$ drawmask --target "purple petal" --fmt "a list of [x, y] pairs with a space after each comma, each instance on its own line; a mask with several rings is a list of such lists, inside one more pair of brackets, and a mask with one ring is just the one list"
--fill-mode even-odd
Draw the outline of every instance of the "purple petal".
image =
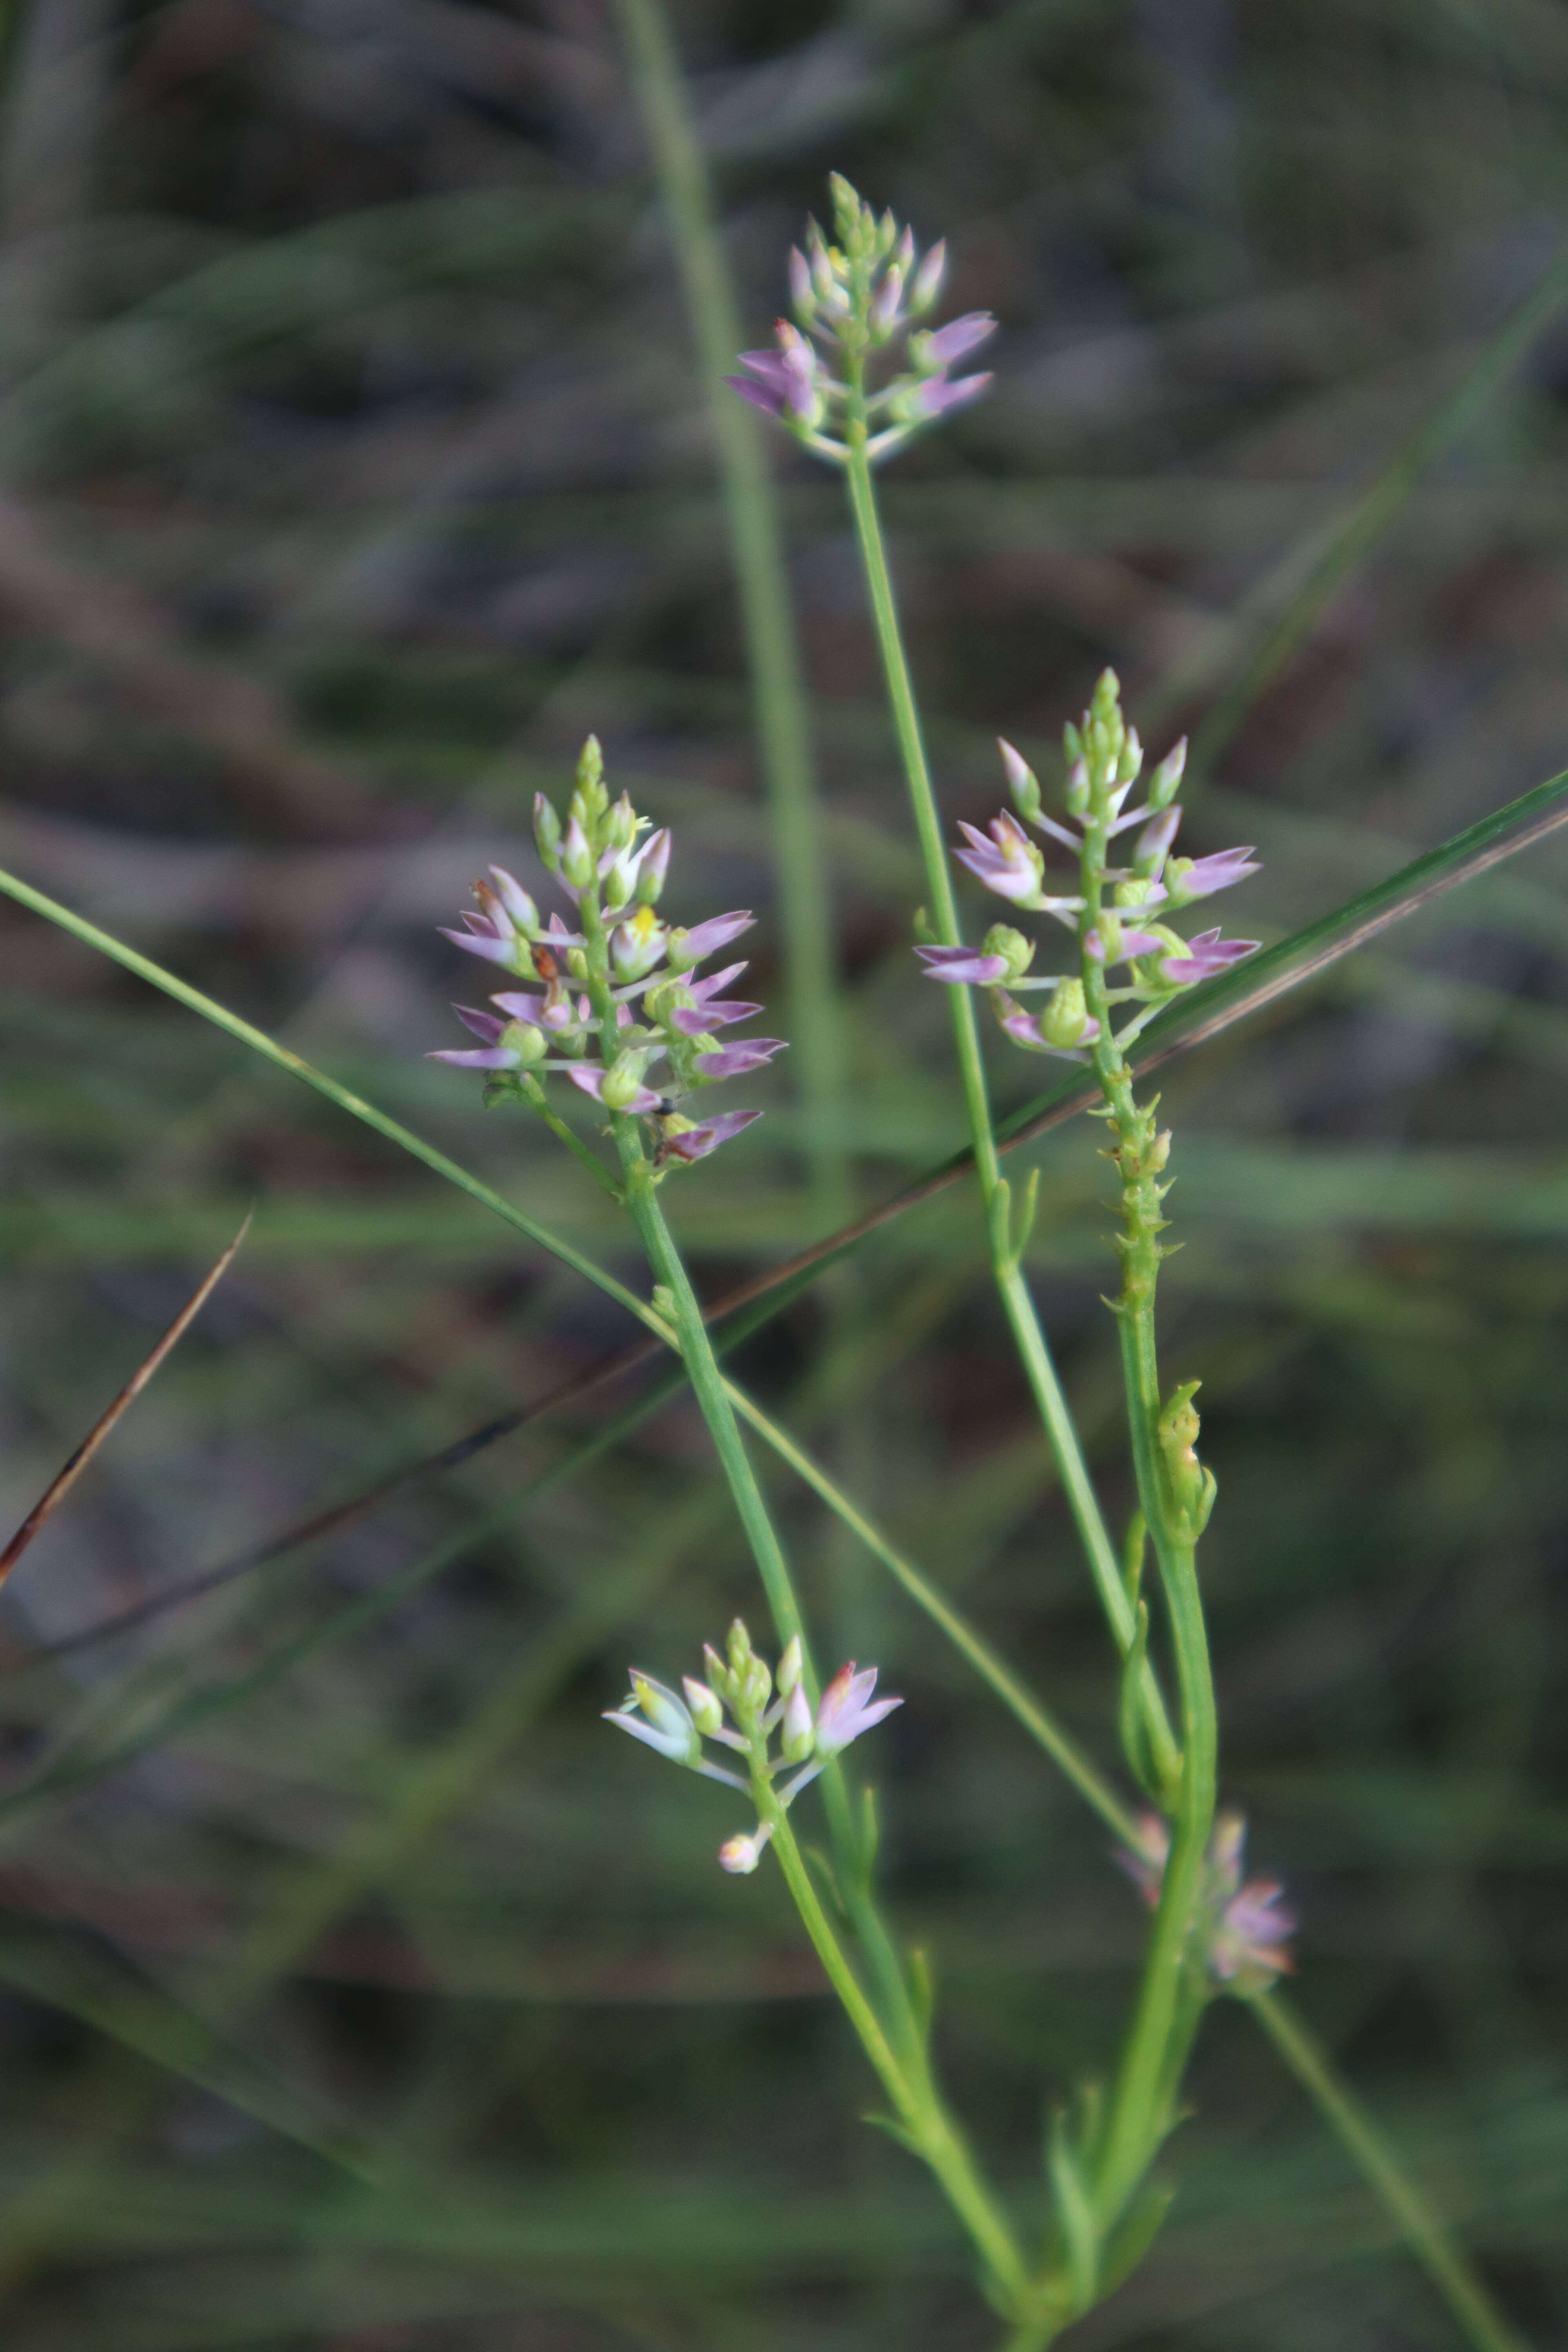
[[934, 378], [921, 386], [918, 395], [921, 411], [927, 417], [951, 412], [981, 397], [994, 380], [989, 372], [950, 382], [943, 378]]
[[1214, 854], [1194, 861], [1189, 872], [1181, 877], [1176, 886], [1179, 898], [1184, 899], [1209, 895], [1229, 887], [1261, 870], [1261, 862], [1255, 859], [1251, 845]]
[[965, 356], [991, 336], [996, 330], [997, 321], [993, 314], [983, 310], [962, 315], [930, 335], [925, 347], [931, 360], [944, 369]]
[[926, 966], [926, 976], [952, 984], [984, 984], [1005, 978], [1010, 968], [1006, 957], [987, 956], [975, 950], [960, 946], [916, 947], [915, 953]]
[[538, 910], [531, 898], [507, 870], [493, 865], [489, 868], [496, 894], [519, 929], [526, 932], [531, 932], [538, 926]]
[[764, 1066], [777, 1052], [785, 1048], [787, 1040], [757, 1039], [697, 1056], [696, 1066], [706, 1079], [714, 1081]]
[[760, 384], [737, 376], [724, 376], [723, 381], [726, 386], [765, 415], [775, 421], [782, 421], [787, 405], [783, 398], [775, 395]]
[[514, 961], [515, 944], [514, 940], [499, 939], [492, 934], [481, 935], [438, 927], [439, 934], [461, 949], [491, 961], [510, 967]]
[[438, 1059], [454, 1066], [480, 1069], [505, 1069], [518, 1067], [519, 1056], [513, 1049], [497, 1046], [488, 1048], [469, 1050], [457, 1049], [439, 1049], [427, 1054], [426, 1058]]
[[768, 348], [740, 353], [740, 363], [782, 399], [788, 397], [790, 373], [784, 355], [775, 348]]
[[1013, 902], [1023, 903], [1037, 895], [1037, 884], [1033, 874], [1007, 863], [994, 849], [968, 850], [960, 848], [953, 853], [957, 860], [965, 866], [991, 890]]
[[716, 1028], [754, 1016], [763, 1009], [761, 1005], [736, 1001], [710, 1000], [699, 1006], [676, 1010], [671, 1018], [671, 1025], [687, 1037], [696, 1037]]
[[747, 969], [747, 963], [742, 960], [702, 978], [691, 978], [685, 982], [694, 999], [700, 1004]]
[[493, 995], [490, 1001], [510, 1018], [532, 1025], [542, 1025], [546, 1007], [544, 999], [520, 992], [503, 992]]
[[763, 1114], [756, 1110], [742, 1110], [726, 1113], [666, 1140], [662, 1148], [663, 1154], [691, 1164], [703, 1158], [748, 1127]]
[[1234, 967], [1259, 947], [1260, 941], [1223, 940], [1217, 929], [1190, 940], [1185, 956], [1165, 955], [1162, 969], [1166, 979], [1184, 985], [1219, 975]]
[[[573, 1082], [595, 1099], [603, 1101], [603, 1084], [605, 1073], [602, 1066], [595, 1064], [578, 1063], [568, 1066], [567, 1074]], [[640, 1087], [638, 1092], [628, 1105], [614, 1107], [618, 1110], [641, 1113], [657, 1109], [661, 1098], [655, 1091]]]
[[755, 918], [748, 911], [733, 911], [727, 914], [709, 919], [689, 929], [679, 943], [679, 950], [683, 964], [696, 964], [753, 925]]
[[506, 1025], [505, 1021], [482, 1010], [454, 1004], [452, 1008], [461, 1022], [488, 1045], [493, 1045], [498, 1042]]

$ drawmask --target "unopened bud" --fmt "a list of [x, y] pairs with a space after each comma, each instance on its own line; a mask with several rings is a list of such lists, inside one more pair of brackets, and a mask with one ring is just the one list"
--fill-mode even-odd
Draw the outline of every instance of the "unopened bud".
[[551, 872], [559, 871], [562, 837], [562, 827], [556, 810], [542, 792], [535, 794], [533, 805], [533, 820], [535, 842], [541, 860]]
[[767, 1705], [773, 1692], [773, 1679], [771, 1672], [763, 1659], [754, 1654], [743, 1671], [743, 1696], [747, 1704], [759, 1714]]
[[1184, 772], [1187, 751], [1187, 739], [1184, 736], [1153, 771], [1149, 782], [1147, 795], [1150, 806], [1155, 810], [1165, 810], [1173, 803], [1181, 784]]
[[656, 904], [662, 891], [668, 872], [671, 852], [672, 835], [668, 828], [660, 828], [650, 836], [643, 850], [637, 871], [636, 896], [640, 905], [650, 906]]
[[781, 1749], [786, 1762], [793, 1765], [802, 1762], [811, 1752], [815, 1740], [815, 1725], [812, 1710], [803, 1687], [797, 1685], [789, 1696], [785, 1707], [781, 1732]]
[[693, 1723], [703, 1737], [710, 1738], [722, 1727], [723, 1716], [722, 1706], [715, 1692], [706, 1684], [689, 1676], [684, 1676], [681, 1681]]
[[1081, 1041], [1089, 1024], [1082, 981], [1068, 978], [1058, 983], [1039, 1017], [1040, 1034], [1047, 1044], [1059, 1048], [1071, 1048]]
[[816, 304], [811, 268], [799, 249], [792, 247], [787, 265], [792, 304], [802, 325], [809, 327], [815, 316]]
[[885, 341], [893, 331], [899, 320], [903, 289], [902, 274], [896, 266], [889, 268], [884, 276], [870, 306], [868, 323], [875, 340]]
[[800, 1685], [803, 1673], [803, 1654], [800, 1635], [796, 1633], [791, 1637], [780, 1657], [777, 1674], [777, 1687], [781, 1695], [788, 1699]]
[[602, 835], [602, 846], [621, 851], [629, 849], [636, 841], [638, 826], [637, 815], [627, 793], [624, 792], [611, 807]]
[[591, 734], [586, 740], [580, 753], [576, 770], [576, 787], [590, 813], [601, 814], [607, 803], [607, 795], [602, 782], [604, 763], [602, 750], [596, 736]]
[[606, 1108], [619, 1110], [627, 1109], [643, 1090], [639, 1056], [624, 1051], [611, 1064], [600, 1083], [600, 1100]]
[[981, 953], [986, 957], [1004, 956], [1008, 963], [1007, 980], [1017, 980], [1027, 970], [1036, 951], [1036, 943], [1013, 927], [999, 923], [991, 927], [982, 943]]
[[1117, 763], [1116, 780], [1119, 784], [1128, 784], [1135, 780], [1142, 767], [1143, 753], [1136, 730], [1128, 730], [1123, 740]]
[[743, 1620], [737, 1616], [732, 1622], [727, 1636], [726, 1647], [731, 1668], [737, 1675], [744, 1672], [753, 1654], [751, 1636]]
[[1133, 853], [1134, 872], [1139, 877], [1153, 879], [1158, 877], [1182, 820], [1180, 808], [1166, 806], [1141, 831]]
[[521, 1066], [530, 1066], [544, 1058], [548, 1049], [548, 1037], [538, 1025], [513, 1021], [506, 1025], [497, 1043], [518, 1055]]
[[1012, 799], [1020, 813], [1028, 820], [1039, 815], [1041, 805], [1041, 793], [1037, 778], [1015, 748], [1004, 739], [997, 738]]
[[595, 877], [595, 862], [581, 817], [574, 812], [563, 839], [560, 861], [560, 870], [563, 879], [574, 890], [585, 889]]
[[1088, 814], [1090, 797], [1090, 778], [1087, 759], [1081, 754], [1074, 760], [1066, 782], [1064, 799], [1068, 813], [1075, 818], [1082, 818]]
[[739, 1834], [726, 1842], [720, 1849], [718, 1858], [721, 1867], [731, 1874], [752, 1874], [758, 1866], [763, 1841], [760, 1834], [752, 1838]]
[[911, 315], [918, 317], [930, 310], [936, 301], [946, 271], [946, 241], [941, 240], [929, 250], [915, 274], [910, 289], [908, 307]]

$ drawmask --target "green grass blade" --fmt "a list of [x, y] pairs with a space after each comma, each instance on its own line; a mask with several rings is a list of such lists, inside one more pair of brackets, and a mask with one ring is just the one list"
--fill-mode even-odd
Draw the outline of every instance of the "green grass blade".
[[0, 890], [178, 1002], [315, 1091], [442, 1177], [651, 1327], [658, 1328], [650, 1309], [614, 1276], [429, 1143], [245, 1020], [118, 939], [9, 873], [0, 869]]

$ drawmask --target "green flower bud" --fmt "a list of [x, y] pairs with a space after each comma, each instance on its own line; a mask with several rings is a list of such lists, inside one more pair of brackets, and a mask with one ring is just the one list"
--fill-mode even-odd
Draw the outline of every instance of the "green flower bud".
[[1155, 811], [1163, 810], [1173, 802], [1184, 777], [1187, 751], [1187, 739], [1184, 736], [1157, 766], [1150, 778], [1147, 795], [1149, 805]]
[[600, 1099], [606, 1108], [623, 1110], [627, 1109], [643, 1091], [642, 1075], [639, 1057], [628, 1051], [618, 1054], [605, 1074], [600, 1088]]
[[1039, 1019], [1040, 1034], [1047, 1044], [1061, 1048], [1076, 1047], [1089, 1024], [1083, 984], [1080, 980], [1069, 978], [1062, 981], [1053, 992]]
[[1028, 969], [1036, 951], [1036, 943], [1013, 927], [999, 923], [990, 927], [983, 941], [981, 952], [987, 957], [1001, 956], [1007, 960], [1008, 968], [1007, 980], [1017, 980]]
[[710, 1738], [722, 1727], [723, 1712], [720, 1699], [708, 1685], [689, 1676], [683, 1676], [682, 1681], [687, 1703], [693, 1723], [700, 1734], [706, 1738]]
[[517, 1053], [522, 1066], [529, 1066], [543, 1059], [548, 1052], [548, 1039], [544, 1032], [535, 1024], [513, 1021], [501, 1033], [497, 1043]]
[[562, 836], [561, 820], [552, 804], [542, 792], [535, 794], [533, 805], [534, 835], [539, 856], [548, 870], [554, 872], [559, 870]]
[[777, 1676], [777, 1687], [782, 1696], [789, 1698], [801, 1683], [803, 1669], [802, 1645], [798, 1633], [792, 1636], [780, 1657]]
[[603, 754], [597, 737], [590, 734], [584, 744], [576, 767], [576, 787], [586, 815], [595, 818], [602, 815], [609, 801], [603, 783]]

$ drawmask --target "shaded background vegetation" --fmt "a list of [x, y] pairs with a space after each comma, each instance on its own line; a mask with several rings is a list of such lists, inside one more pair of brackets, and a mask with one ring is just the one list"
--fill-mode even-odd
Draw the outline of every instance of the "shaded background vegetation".
[[[0, 917], [5, 1019], [4, 1484], [19, 1517], [255, 1201], [237, 1269], [194, 1333], [18, 1572], [4, 1603], [8, 1786], [58, 1760], [142, 1752], [17, 1803], [0, 1796], [0, 2307], [14, 2352], [175, 2352], [216, 2346], [344, 2352], [980, 2346], [965, 2261], [924, 2179], [862, 2124], [868, 2086], [779, 1886], [721, 1878], [712, 1856], [739, 1822], [720, 1795], [612, 1739], [597, 1716], [634, 1658], [671, 1674], [739, 1607], [760, 1608], [704, 1435], [684, 1406], [564, 1468], [629, 1391], [402, 1489], [374, 1514], [132, 1630], [56, 1658], [46, 1648], [183, 1582], [512, 1406], [619, 1345], [616, 1311], [323, 1104], [28, 916]], [[11, 12], [0, 131], [0, 857], [280, 1034], [639, 1281], [623, 1236], [547, 1137], [420, 1054], [456, 1038], [446, 999], [474, 992], [435, 929], [486, 859], [535, 877], [525, 809], [599, 731], [614, 779], [678, 830], [675, 914], [748, 903], [761, 913], [752, 972], [776, 1017], [786, 979], [721, 507], [686, 323], [613, 16], [593, 0], [33, 0]], [[1230, 926], [1276, 937], [1568, 763], [1568, 321], [1548, 323], [1461, 429], [1398, 471], [1568, 232], [1568, 14], [1540, 0], [1096, 0], [682, 5], [677, 13], [729, 247], [758, 341], [783, 289], [782, 253], [832, 167], [910, 217], [923, 240], [945, 232], [955, 306], [999, 312], [991, 401], [900, 462], [886, 481], [919, 680], [949, 812], [979, 818], [998, 798], [998, 727], [1043, 763], [1108, 659], [1151, 739], [1196, 730], [1189, 848], [1254, 840], [1267, 868]], [[1563, 2341], [1566, 853], [1551, 847], [1457, 898], [1169, 1077], [1184, 1249], [1168, 1270], [1168, 1363], [1204, 1383], [1222, 1501], [1205, 1554], [1226, 1737], [1226, 1790], [1300, 1900], [1303, 2002], [1539, 2345]], [[798, 1492], [778, 1489], [826, 1650], [876, 1656], [909, 1705], [877, 1739], [894, 1907], [937, 1965], [945, 2064], [998, 2168], [1035, 2198], [1041, 2103], [1106, 2063], [1136, 1961], [1141, 1918], [1100, 1832], [938, 1641]], [[745, 1374], [1106, 1757], [1114, 1704], [1071, 1532], [994, 1307], [967, 1193], [903, 1219], [742, 1359]], [[834, 483], [778, 452], [793, 584], [814, 695], [849, 1076], [811, 1135], [786, 1057], [745, 1140], [670, 1188], [671, 1209], [710, 1291], [824, 1231], [955, 1146], [960, 1127], [940, 992], [915, 984], [908, 948], [919, 888], [854, 555]], [[1143, 2273], [1078, 2336], [1085, 2346], [1434, 2347], [1454, 2341], [1384, 2221], [1239, 2011], [1217, 2012], [1195, 2073], [1173, 2221]], [[1040, 1150], [1033, 1270], [1099, 1475], [1119, 1514], [1127, 1497], [1097, 1137], [1083, 1122]], [[1336, 531], [1370, 484], [1390, 490], [1335, 580], [1320, 574]], [[1031, 1092], [1038, 1067], [998, 1053], [1005, 1105]]]

